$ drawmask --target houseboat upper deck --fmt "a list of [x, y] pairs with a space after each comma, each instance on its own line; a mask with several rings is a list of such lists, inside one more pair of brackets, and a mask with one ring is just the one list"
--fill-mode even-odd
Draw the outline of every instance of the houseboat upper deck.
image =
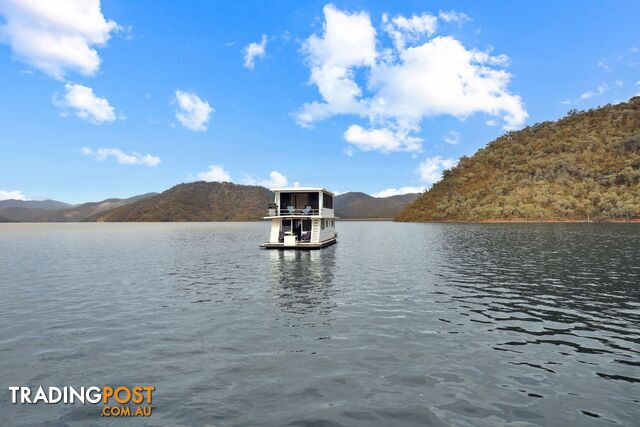
[[337, 237], [335, 230], [335, 216], [333, 206], [334, 193], [323, 188], [315, 187], [293, 187], [289, 188], [280, 188], [271, 190], [275, 193], [274, 201], [269, 204], [267, 215], [263, 219], [271, 221], [271, 229], [269, 240], [261, 245], [261, 247], [271, 249], [284, 249], [288, 248], [303, 249], [318, 249], [336, 243]]

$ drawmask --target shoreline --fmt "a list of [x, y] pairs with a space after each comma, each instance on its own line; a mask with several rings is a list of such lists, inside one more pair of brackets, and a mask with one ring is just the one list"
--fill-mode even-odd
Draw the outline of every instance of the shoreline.
[[[340, 218], [336, 221], [343, 222], [388, 222], [418, 224], [532, 224], [555, 223], [585, 223], [594, 224], [617, 223], [640, 223], [640, 219], [622, 220], [617, 219], [592, 221], [580, 220], [500, 220], [496, 219], [482, 220], [450, 220], [428, 221], [396, 221], [392, 218]], [[236, 221], [12, 221], [0, 222], [0, 225], [5, 224], [158, 224], [181, 223], [257, 223], [264, 222], [264, 220], [240, 220]]]
[[640, 219], [622, 220], [618, 219], [598, 220], [578, 220], [572, 219], [562, 220], [558, 219], [554, 220], [513, 220], [491, 219], [485, 220], [451, 220], [429, 221], [395, 221], [393, 222], [416, 223], [424, 223], [461, 224], [518, 224], [520, 223], [525, 224], [559, 223], [585, 223], [594, 224], [617, 223], [640, 223]]

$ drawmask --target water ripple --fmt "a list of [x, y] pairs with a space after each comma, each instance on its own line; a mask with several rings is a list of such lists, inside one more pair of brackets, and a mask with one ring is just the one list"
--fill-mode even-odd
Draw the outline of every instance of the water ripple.
[[[339, 222], [340, 243], [319, 252], [261, 251], [256, 248], [268, 233], [268, 224], [3, 224], [0, 232], [0, 384], [86, 385], [150, 383], [156, 386], [158, 413], [148, 420], [150, 425], [435, 425], [558, 425], [634, 424], [640, 415], [640, 232], [638, 224], [408, 224]], [[59, 425], [116, 424], [96, 417], [94, 408], [12, 405], [0, 394], [0, 425]]]

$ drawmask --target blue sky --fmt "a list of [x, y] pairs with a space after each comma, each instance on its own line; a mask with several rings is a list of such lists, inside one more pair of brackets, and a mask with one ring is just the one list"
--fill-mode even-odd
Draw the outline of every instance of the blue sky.
[[559, 118], [572, 108], [583, 109], [625, 100], [640, 92], [640, 3], [636, 1], [499, 2], [337, 1], [332, 3], [312, 1], [236, 2], [95, 1], [23, 2], [0, 0], [0, 121], [0, 199], [13, 197], [34, 199], [51, 198], [74, 203], [162, 191], [178, 183], [202, 178], [265, 185], [294, 184], [325, 186], [336, 191], [358, 191], [386, 195], [427, 188], [461, 156], [469, 155], [507, 130]]

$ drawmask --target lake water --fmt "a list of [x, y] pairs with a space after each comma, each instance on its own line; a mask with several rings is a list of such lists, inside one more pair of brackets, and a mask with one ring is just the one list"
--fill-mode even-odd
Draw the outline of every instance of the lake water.
[[[0, 425], [248, 425], [381, 426], [400, 425], [517, 426], [638, 425], [640, 412], [640, 224], [399, 224], [384, 222], [339, 222], [339, 244], [316, 252], [264, 251], [257, 247], [269, 235], [267, 223], [147, 224], [0, 224]], [[11, 405], [9, 385], [49, 386], [74, 386], [151, 384], [156, 387], [153, 417], [144, 419], [102, 419], [95, 405]]]

